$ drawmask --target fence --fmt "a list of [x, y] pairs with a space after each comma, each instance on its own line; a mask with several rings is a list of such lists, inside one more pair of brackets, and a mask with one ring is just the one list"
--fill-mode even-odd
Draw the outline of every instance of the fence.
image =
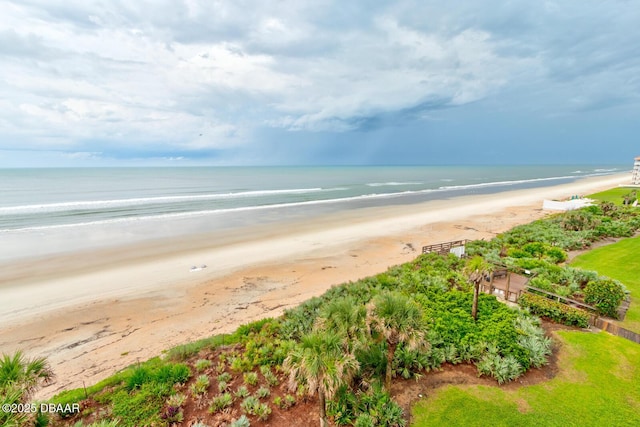
[[422, 248], [422, 254], [431, 253], [446, 254], [450, 252], [452, 248], [463, 246], [466, 244], [467, 240], [456, 240], [458, 241], [453, 241], [424, 246]]
[[[611, 334], [627, 339], [636, 343], [640, 344], [640, 335], [601, 318], [596, 315], [596, 308], [572, 299], [560, 296], [529, 285], [526, 285], [524, 292], [529, 292], [533, 291], [544, 294], [555, 299], [559, 302], [576, 307], [590, 311], [593, 313], [588, 323], [593, 327], [603, 330]], [[628, 302], [624, 310], [628, 309]]]
[[634, 342], [640, 344], [640, 334], [630, 331], [606, 320], [593, 316], [590, 322], [593, 327], [606, 331], [612, 334], [626, 339]]

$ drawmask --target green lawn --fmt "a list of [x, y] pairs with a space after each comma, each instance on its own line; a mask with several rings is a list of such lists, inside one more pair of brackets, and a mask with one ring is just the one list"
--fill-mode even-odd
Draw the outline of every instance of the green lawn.
[[587, 198], [598, 200], [605, 202], [612, 202], [618, 205], [622, 205], [623, 200], [623, 196], [637, 188], [629, 187], [617, 187], [601, 192], [592, 194], [587, 196]]
[[559, 355], [559, 372], [555, 378], [547, 382], [508, 391], [496, 386], [448, 386], [440, 389], [413, 407], [413, 426], [536, 426], [636, 426], [640, 424], [640, 345], [606, 333], [594, 333], [559, 331], [559, 335], [562, 346]]
[[640, 237], [621, 240], [614, 244], [598, 248], [581, 255], [572, 261], [571, 266], [597, 271], [600, 274], [619, 280], [626, 286], [631, 293], [631, 304], [625, 319], [621, 324], [624, 327], [637, 333], [640, 333], [640, 256]]

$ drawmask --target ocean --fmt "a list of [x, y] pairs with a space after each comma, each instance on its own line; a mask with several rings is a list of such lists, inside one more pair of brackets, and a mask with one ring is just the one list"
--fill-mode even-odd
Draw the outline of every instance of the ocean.
[[237, 229], [240, 233], [244, 226], [297, 220], [306, 221], [323, 214], [379, 206], [410, 204], [464, 195], [493, 193], [507, 190], [555, 185], [570, 182], [583, 177], [612, 174], [626, 170], [624, 166], [573, 166], [490, 166], [340, 167], [240, 167], [9, 169], [0, 169], [0, 261], [70, 252], [87, 248], [105, 247], [176, 236]]

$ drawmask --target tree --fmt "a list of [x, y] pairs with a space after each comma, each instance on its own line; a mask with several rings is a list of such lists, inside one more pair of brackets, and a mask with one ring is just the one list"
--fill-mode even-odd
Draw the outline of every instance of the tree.
[[366, 340], [366, 328], [365, 324], [366, 316], [366, 308], [352, 297], [346, 297], [332, 301], [323, 307], [316, 321], [316, 329], [334, 333], [342, 337], [342, 345], [346, 352], [353, 353], [356, 348], [363, 346]]
[[326, 398], [331, 399], [342, 384], [349, 383], [359, 369], [359, 364], [353, 355], [343, 351], [341, 338], [336, 334], [329, 332], [314, 332], [302, 337], [301, 344], [296, 347], [284, 361], [283, 367], [289, 371], [289, 389], [296, 389], [301, 380], [306, 386], [308, 394], [313, 395], [317, 393], [319, 398], [320, 426], [325, 427], [329, 425], [326, 414]]
[[467, 278], [474, 284], [474, 290], [472, 308], [471, 316], [477, 321], [477, 316], [479, 292], [480, 283], [487, 277], [491, 275], [494, 267], [480, 256], [476, 256], [469, 260], [466, 264], [463, 271]]
[[419, 305], [408, 297], [398, 292], [383, 292], [374, 298], [367, 308], [367, 325], [372, 335], [378, 334], [386, 341], [387, 353], [387, 363], [385, 377], [385, 387], [389, 394], [391, 390], [392, 368], [394, 356], [398, 345], [402, 343], [411, 348], [415, 348], [424, 344], [425, 331], [422, 311]]

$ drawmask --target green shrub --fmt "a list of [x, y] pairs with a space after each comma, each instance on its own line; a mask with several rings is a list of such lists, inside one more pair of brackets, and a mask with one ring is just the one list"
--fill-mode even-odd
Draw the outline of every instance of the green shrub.
[[183, 364], [169, 364], [157, 366], [150, 366], [144, 365], [135, 368], [125, 382], [125, 387], [130, 391], [139, 388], [146, 383], [155, 382], [172, 386], [177, 383], [185, 383], [191, 375], [189, 368]]
[[279, 322], [272, 318], [263, 318], [250, 323], [239, 326], [234, 333], [233, 336], [241, 338], [245, 338], [251, 336], [251, 334], [255, 334], [260, 333], [265, 326], [273, 326], [270, 324], [276, 324]]
[[215, 413], [229, 407], [233, 404], [233, 396], [229, 393], [223, 393], [213, 398], [210, 405], [208, 409], [210, 413]]
[[250, 394], [246, 386], [243, 385], [238, 388], [235, 393], [234, 393], [236, 397], [240, 398], [244, 398], [246, 397]]
[[544, 277], [538, 276], [533, 278], [529, 281], [529, 285], [546, 291], [549, 292], [554, 292], [555, 288], [549, 279], [548, 279]]
[[256, 397], [260, 398], [264, 398], [269, 396], [270, 395], [270, 391], [269, 388], [265, 387], [261, 387], [255, 392]]
[[568, 257], [568, 255], [565, 251], [560, 248], [556, 247], [550, 247], [545, 250], [544, 257], [550, 262], [557, 264], [566, 261]]
[[258, 382], [258, 377], [257, 373], [253, 372], [248, 372], [243, 375], [244, 383], [248, 385], [255, 386]]
[[286, 394], [284, 400], [285, 398], [285, 403], [286, 403], [288, 407], [294, 406], [296, 403], [296, 398], [293, 396], [289, 394]]
[[358, 412], [358, 399], [356, 395], [347, 385], [342, 385], [337, 391], [332, 399], [327, 402], [327, 414], [332, 417], [336, 425], [351, 425], [353, 422]]
[[184, 403], [186, 400], [186, 395], [185, 395], [181, 393], [177, 393], [170, 396], [167, 400], [167, 405], [170, 406], [177, 407], [181, 407]]
[[541, 242], [531, 242], [524, 245], [521, 250], [529, 254], [529, 257], [534, 258], [541, 258], [545, 253], [545, 244]]
[[212, 363], [210, 360], [204, 359], [200, 359], [195, 362], [195, 366], [196, 370], [200, 372], [203, 371], [208, 368], [211, 367]]
[[[393, 367], [394, 374], [400, 375], [402, 378], [407, 379], [412, 378], [420, 372], [431, 367], [428, 355], [431, 354], [420, 351], [411, 350], [401, 345], [395, 352]], [[440, 362], [437, 366], [441, 364]]]
[[237, 419], [232, 421], [229, 425], [229, 427], [250, 427], [250, 422], [246, 415], [242, 415], [241, 417]]
[[522, 308], [526, 308], [533, 314], [550, 319], [555, 322], [564, 324], [570, 326], [577, 326], [586, 329], [589, 325], [590, 314], [585, 311], [565, 305], [541, 296], [529, 293], [525, 293], [519, 298], [518, 302]]
[[230, 373], [226, 372], [219, 374], [216, 381], [223, 382], [230, 382], [232, 378], [232, 376]]
[[[285, 410], [295, 405], [296, 401], [295, 397], [291, 395], [288, 394], [283, 397], [277, 396], [273, 399], [274, 406], [275, 405], [280, 408]], [[331, 400], [329, 403], [330, 404]]]
[[520, 376], [523, 372], [523, 367], [514, 356], [509, 356], [503, 357], [495, 353], [490, 352], [483, 357], [477, 365], [478, 370], [480, 375], [488, 375], [493, 377], [497, 380], [499, 384], [513, 380]]
[[376, 382], [372, 386], [367, 393], [362, 393], [359, 397], [358, 407], [359, 413], [358, 415], [367, 414], [374, 418], [375, 425], [382, 426], [388, 426], [401, 427], [406, 425], [406, 421], [403, 415], [402, 409], [389, 395], [380, 384]]
[[253, 369], [253, 365], [249, 359], [245, 357], [231, 357], [230, 360], [230, 366], [233, 371], [238, 372], [248, 372]]
[[249, 396], [244, 399], [240, 405], [241, 409], [246, 413], [250, 415], [255, 415], [257, 409], [260, 404], [260, 403], [257, 397], [253, 396]]
[[354, 425], [354, 427], [374, 427], [377, 425], [376, 421], [374, 417], [367, 413], [361, 413], [356, 419]]
[[258, 419], [264, 421], [268, 419], [272, 411], [268, 404], [262, 403], [264, 404], [259, 404], [255, 409], [254, 414]]
[[585, 302], [595, 306], [599, 314], [614, 318], [618, 318], [617, 310], [625, 295], [624, 287], [617, 281], [612, 279], [600, 279], [589, 282], [584, 289], [584, 294]]
[[218, 384], [218, 390], [221, 394], [229, 389], [229, 384], [225, 381], [219, 381]]
[[207, 391], [210, 385], [210, 378], [206, 375], [200, 375], [192, 385], [190, 389], [194, 397], [200, 396], [204, 395]]
[[268, 385], [271, 387], [277, 386], [279, 383], [279, 381], [275, 374], [272, 372], [270, 367], [268, 366], [261, 366], [260, 369]]
[[178, 363], [180, 364], [170, 364], [162, 366], [155, 371], [152, 375], [153, 379], [158, 382], [173, 385], [178, 383], [182, 384], [187, 382], [191, 375], [189, 368], [184, 364]]

